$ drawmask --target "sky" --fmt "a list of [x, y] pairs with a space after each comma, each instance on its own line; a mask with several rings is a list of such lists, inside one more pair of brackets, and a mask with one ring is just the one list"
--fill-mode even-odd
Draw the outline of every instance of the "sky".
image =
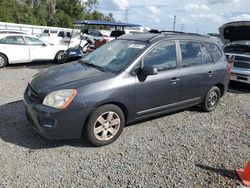
[[140, 24], [151, 29], [166, 30], [170, 31], [173, 30], [174, 17], [176, 16], [175, 31], [194, 32], [202, 34], [213, 33], [218, 33], [218, 28], [225, 23], [233, 21], [250, 21], [250, 0], [150, 0], [152, 1], [144, 0], [99, 0], [98, 10], [105, 14], [112, 13], [116, 21], [126, 22]]

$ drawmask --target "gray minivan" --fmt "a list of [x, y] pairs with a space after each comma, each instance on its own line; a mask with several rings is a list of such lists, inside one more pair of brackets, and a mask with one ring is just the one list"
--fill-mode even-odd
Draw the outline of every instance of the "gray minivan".
[[204, 111], [209, 112], [215, 109], [220, 99], [228, 88], [230, 68], [223, 52], [215, 40], [204, 36], [188, 34], [138, 34], [136, 35], [126, 35], [108, 43], [87, 55], [78, 61], [50, 68], [35, 75], [28, 85], [24, 95], [24, 101], [26, 105], [26, 116], [36, 130], [44, 137], [50, 139], [67, 139], [78, 138], [83, 135], [92, 145], [99, 146], [108, 144], [116, 140], [122, 132], [124, 125], [131, 122], [186, 108], [199, 104]]

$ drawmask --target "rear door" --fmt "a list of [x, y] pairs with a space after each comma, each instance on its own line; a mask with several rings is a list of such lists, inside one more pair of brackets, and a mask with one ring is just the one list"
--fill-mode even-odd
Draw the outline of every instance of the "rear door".
[[8, 56], [9, 63], [20, 63], [29, 62], [29, 48], [24, 39], [23, 36], [6, 36], [0, 40], [0, 51]]
[[153, 48], [149, 53], [144, 56], [143, 61], [144, 66], [152, 66], [158, 69], [158, 74], [149, 76], [144, 80], [140, 80], [137, 77], [136, 86], [136, 105], [137, 117], [141, 117], [167, 110], [169, 108], [175, 105], [178, 101], [180, 85], [180, 79], [179, 81], [180, 73], [177, 65], [177, 61], [176, 46], [175, 41], [168, 41], [170, 42], [165, 42], [158, 45]]
[[210, 54], [207, 50], [204, 44], [200, 42], [188, 41], [180, 41], [179, 44], [180, 48], [181, 60], [181, 75], [180, 98], [180, 102], [185, 103], [195, 103], [201, 101], [206, 94], [209, 89], [213, 86], [214, 82], [215, 66], [212, 58]]

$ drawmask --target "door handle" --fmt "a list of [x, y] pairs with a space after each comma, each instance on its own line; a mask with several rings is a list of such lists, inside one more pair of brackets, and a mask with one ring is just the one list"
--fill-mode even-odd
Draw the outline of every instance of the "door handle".
[[208, 71], [209, 78], [210, 77], [212, 77], [214, 73], [213, 71]]
[[174, 84], [180, 80], [181, 79], [175, 77], [171, 79], [170, 82], [172, 82]]

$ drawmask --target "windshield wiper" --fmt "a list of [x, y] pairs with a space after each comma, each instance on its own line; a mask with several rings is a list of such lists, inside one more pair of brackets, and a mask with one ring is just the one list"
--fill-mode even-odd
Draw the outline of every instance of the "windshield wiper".
[[103, 67], [96, 65], [92, 63], [90, 63], [86, 61], [81, 61], [81, 63], [92, 67], [97, 68], [97, 69], [102, 71], [105, 72], [106, 72], [106, 69]]

